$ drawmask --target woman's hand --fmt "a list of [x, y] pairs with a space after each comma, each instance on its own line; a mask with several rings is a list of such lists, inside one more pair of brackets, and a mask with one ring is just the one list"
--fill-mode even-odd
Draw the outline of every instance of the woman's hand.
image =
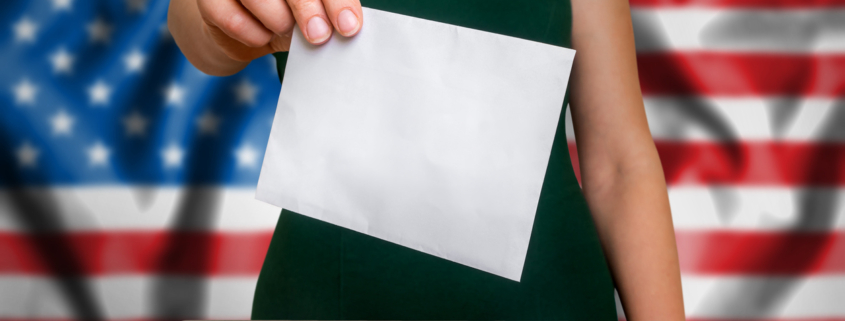
[[168, 26], [177, 44], [188, 59], [201, 71], [214, 75], [230, 75], [242, 69], [251, 60], [274, 52], [285, 51], [289, 49], [293, 27], [297, 24], [305, 37], [312, 44], [322, 44], [329, 40], [334, 29], [344, 36], [349, 37], [355, 35], [360, 29], [363, 23], [362, 9], [359, 0], [179, 0], [170, 2]]
[[343, 36], [353, 36], [359, 31], [362, 23], [362, 12], [359, 0], [201, 0], [197, 1], [199, 11], [203, 21], [203, 30], [232, 60], [249, 61], [269, 53], [288, 50], [294, 25], [297, 24], [307, 40], [313, 44], [321, 44], [327, 42], [332, 33], [332, 26]]

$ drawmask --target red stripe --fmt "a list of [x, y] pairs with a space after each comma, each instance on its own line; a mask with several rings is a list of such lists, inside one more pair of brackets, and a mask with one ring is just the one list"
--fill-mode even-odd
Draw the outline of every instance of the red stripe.
[[655, 53], [639, 53], [637, 57], [641, 87], [645, 95], [699, 95], [732, 97], [755, 96], [801, 96], [834, 97], [845, 95], [845, 55], [829, 54], [796, 54], [717, 52], [657, 52]]
[[[845, 318], [829, 317], [831, 318], [802, 318], [798, 319], [792, 318], [766, 319], [712, 319], [690, 318], [686, 319], [689, 321], [845, 321]], [[0, 318], [0, 321], [76, 321], [78, 320], [67, 318]], [[149, 318], [145, 319], [141, 318], [135, 318], [133, 319], [107, 319], [103, 321], [171, 321], [174, 319], [159, 319]], [[226, 319], [245, 320], [249, 320], [248, 316], [243, 318], [228, 318]], [[625, 318], [619, 318], [618, 321], [625, 321]], [[196, 317], [196, 319], [201, 319], [201, 317]]]
[[[714, 319], [692, 318], [687, 318], [686, 321], [845, 321], [845, 318], [833, 317], [823, 317], [821, 318], [789, 318], [767, 319], [750, 319], [746, 318], [738, 319]], [[0, 321], [76, 321], [78, 320], [67, 318], [0, 318]], [[171, 321], [174, 319], [135, 318], [133, 319], [107, 319], [103, 321]], [[241, 318], [227, 318], [227, 320], [249, 320], [248, 316]], [[626, 321], [627, 319], [621, 316], [618, 321]], [[202, 319], [202, 317], [196, 317], [197, 320]], [[205, 318], [212, 317], [214, 316], [206, 316]]]
[[[167, 321], [191, 319], [200, 320], [215, 320], [213, 319], [207, 319], [215, 316], [211, 316], [197, 315], [195, 316], [182, 316], [178, 319], [174, 318], [133, 318], [111, 319], [106, 319], [102, 321]], [[0, 321], [79, 321], [78, 319], [68, 318], [0, 318]], [[242, 318], [227, 318], [224, 320], [250, 320], [249, 316], [246, 316]], [[152, 310], [150, 313], [151, 314], [155, 313]]]
[[[0, 321], [78, 321], [80, 320], [69, 318], [0, 318]], [[172, 321], [172, 318], [168, 319], [160, 318], [162, 319], [148, 318], [127, 318], [125, 319], [107, 319], [102, 321]], [[198, 316], [197, 319], [201, 319]], [[245, 318], [244, 320], [249, 320]]]
[[[725, 318], [715, 319], [693, 318], [687, 318], [686, 321], [845, 321], [845, 318], [841, 317], [820, 317], [814, 318], [781, 318], [773, 319], [775, 318], [760, 319], [738, 318]], [[619, 320], [624, 320], [623, 318]]]
[[[213, 318], [214, 316], [199, 315], [193, 316], [187, 316], [182, 316], [178, 319], [174, 318], [163, 318], [157, 319], [153, 318], [111, 319], [106, 319], [102, 321], [161, 321], [186, 320], [216, 320], [207, 318]], [[27, 319], [23, 318], [0, 318], [0, 321], [79, 321], [78, 319], [66, 318], [31, 318]], [[241, 318], [227, 318], [223, 320], [250, 320], [249, 316], [245, 316]], [[153, 311], [150, 311], [150, 315], [154, 313]], [[811, 321], [817, 321], [816, 319]]]
[[[0, 318], [0, 321], [78, 321], [80, 320], [69, 318]], [[107, 319], [102, 321], [172, 321], [172, 318], [168, 319], [160, 318], [162, 319], [146, 318], [127, 318], [125, 319]], [[200, 316], [195, 318], [200, 319]], [[244, 318], [243, 320], [249, 320]]]
[[706, 275], [750, 275], [787, 276], [817, 274], [840, 274], [845, 272], [845, 231], [823, 232], [779, 232], [715, 231], [675, 231], [681, 268], [682, 272]]
[[[691, 318], [685, 319], [688, 321], [845, 321], [845, 318], [833, 317], [823, 317], [821, 318], [788, 318], [766, 319], [750, 319], [746, 318], [738, 319], [729, 319], [725, 318], [715, 319]], [[65, 318], [0, 318], [0, 321], [76, 321], [75, 319]], [[149, 318], [147, 319], [138, 318], [134, 319], [107, 319], [103, 321], [172, 321], [172, 319], [157, 319]], [[228, 318], [226, 319], [245, 320], [249, 320], [249, 318], [246, 317], [242, 318]], [[621, 316], [618, 321], [626, 321], [627, 319]]]
[[[732, 143], [723, 142], [655, 141], [661, 160], [668, 185], [732, 185], [757, 186], [845, 186], [845, 143], [780, 142], [772, 141], [747, 141]], [[581, 180], [576, 145], [570, 141], [569, 150], [576, 176]]]
[[[221, 276], [237, 275], [256, 276], [259, 272], [272, 235], [271, 231], [244, 233], [222, 232], [188, 232], [174, 233], [133, 231], [129, 232], [84, 232], [44, 235], [27, 235], [16, 233], [0, 233], [0, 274], [49, 275], [77, 275], [96, 276], [122, 274], [163, 274]], [[845, 273], [845, 232], [757, 232], [693, 231], [680, 230], [676, 232], [681, 268], [684, 273], [708, 274], [795, 275]], [[47, 243], [62, 242], [73, 253], [39, 253], [35, 250], [37, 242]], [[40, 259], [44, 255], [59, 256], [71, 258], [58, 269], [52, 269]], [[175, 256], [164, 245], [169, 242], [190, 250]], [[68, 266], [77, 266], [72, 271]]]
[[792, 9], [815, 8], [822, 8], [841, 7], [845, 6], [845, 0], [629, 0], [631, 7], [697, 7], [720, 8], [735, 8], [739, 9], [743, 8], [756, 9]]
[[[812, 317], [808, 318], [775, 318], [777, 319], [769, 318], [764, 319], [762, 318], [721, 318], [717, 319], [695, 318], [686, 318], [685, 321], [845, 321], [845, 318], [837, 317], [817, 317], [815, 318]], [[624, 317], [619, 317], [618, 321], [625, 321], [628, 320]]]
[[[744, 318], [740, 319], [726, 318], [713, 319], [693, 318], [687, 318], [686, 321], [845, 321], [845, 318], [835, 317], [828, 317], [814, 318], [781, 318], [773, 319], [769, 318], [765, 319], [754, 319]], [[75, 319], [63, 318], [31, 318], [27, 319], [23, 318], [0, 318], [0, 321], [76, 321]], [[104, 321], [172, 321], [172, 319], [154, 319], [150, 318], [146, 319], [136, 318], [138, 319], [107, 319]], [[245, 317], [243, 318], [228, 318], [226, 319], [245, 320], [250, 320]], [[621, 317], [617, 320], [624, 321], [628, 319]]]
[[94, 275], [115, 274], [148, 274], [152, 273], [183, 275], [255, 275], [260, 271], [273, 231], [251, 232], [174, 232], [152, 231], [111, 231], [107, 232], [84, 232], [40, 234], [0, 233], [0, 274]]
[[[821, 318], [789, 318], [767, 319], [750, 319], [746, 318], [738, 319], [714, 319], [692, 318], [687, 318], [686, 321], [845, 321], [845, 318], [833, 317], [823, 317]], [[0, 321], [76, 321], [78, 320], [67, 318], [0, 318]], [[107, 319], [103, 321], [171, 321], [174, 319], [135, 318], [133, 319]], [[227, 318], [227, 320], [233, 319], [236, 320], [249, 320], [248, 316], [243, 318]], [[627, 319], [621, 316], [618, 321], [626, 321]], [[196, 317], [196, 319], [203, 319], [200, 317]], [[205, 316], [209, 318], [214, 316]]]

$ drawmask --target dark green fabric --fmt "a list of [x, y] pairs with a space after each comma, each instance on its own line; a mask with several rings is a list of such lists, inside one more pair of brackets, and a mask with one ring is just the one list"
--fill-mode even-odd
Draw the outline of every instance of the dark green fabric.
[[[591, 216], [571, 167], [565, 133], [562, 112], [537, 211], [521, 282], [513, 281], [285, 210], [281, 214], [258, 281], [253, 306], [252, 319], [531, 319], [616, 320], [613, 284]], [[571, 12], [569, 1], [459, 0], [361, 0], [364, 6], [570, 48]], [[286, 54], [276, 54], [280, 75], [284, 72]]]

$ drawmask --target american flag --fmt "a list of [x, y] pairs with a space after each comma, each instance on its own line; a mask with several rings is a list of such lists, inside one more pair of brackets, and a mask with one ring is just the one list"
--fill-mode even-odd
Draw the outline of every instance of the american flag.
[[[259, 58], [238, 75], [222, 78], [207, 76], [193, 68], [178, 51], [166, 28], [167, 1], [18, 0], [0, 3], [0, 101], [4, 105], [0, 119], [0, 320], [69, 320], [248, 319], [254, 287], [279, 210], [252, 199], [280, 85], [272, 57]], [[845, 320], [845, 191], [845, 105], [838, 99], [845, 94], [845, 0], [631, 0], [641, 82], [651, 129], [663, 162], [674, 217], [688, 318], [699, 320]], [[574, 133], [569, 132], [571, 153], [575, 153]]]
[[166, 25], [168, 1], [124, 1], [41, 0], [35, 1], [3, 1], [0, 16], [4, 32], [0, 33], [0, 86], [3, 90], [0, 127], [0, 320], [117, 320], [215, 318], [248, 318], [255, 283], [279, 210], [252, 199], [280, 88], [274, 60], [270, 56], [257, 60], [239, 74], [225, 79], [204, 75], [188, 63], [171, 38]]

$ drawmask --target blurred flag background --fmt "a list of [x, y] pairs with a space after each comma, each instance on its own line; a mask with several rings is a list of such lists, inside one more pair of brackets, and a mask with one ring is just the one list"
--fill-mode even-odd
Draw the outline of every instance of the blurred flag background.
[[[248, 319], [254, 286], [279, 210], [252, 199], [280, 87], [272, 57], [260, 58], [234, 77], [206, 77], [186, 62], [166, 29], [167, 0], [92, 1], [72, 0], [38, 0], [0, 2], [0, 316], [0, 320], [83, 320]], [[845, 175], [845, 67], [845, 0], [631, 0], [641, 82], [651, 129], [663, 161], [675, 223], [688, 318], [695, 320], [845, 320]], [[570, 152], [575, 154], [575, 137], [570, 130]]]

